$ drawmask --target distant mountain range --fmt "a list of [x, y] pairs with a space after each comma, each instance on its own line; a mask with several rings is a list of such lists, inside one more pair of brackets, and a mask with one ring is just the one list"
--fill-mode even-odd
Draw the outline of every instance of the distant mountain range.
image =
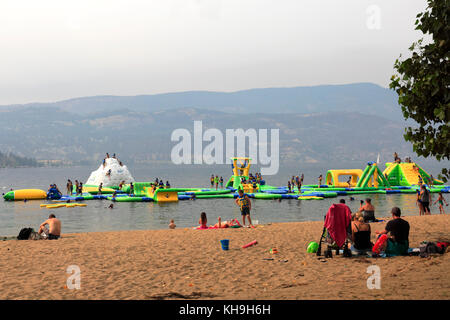
[[253, 89], [233, 92], [192, 91], [149, 95], [129, 96], [99, 96], [78, 98], [51, 103], [34, 103], [23, 105], [2, 106], [4, 107], [37, 107], [41, 108], [50, 107], [81, 115], [94, 113], [98, 112], [127, 109], [138, 112], [150, 112], [184, 108], [196, 108], [226, 112], [249, 113], [306, 113], [329, 112], [355, 112], [378, 115], [389, 115], [390, 120], [403, 120], [402, 115], [397, 103], [397, 96], [395, 92], [371, 83], [358, 83], [342, 85], [325, 85], [306, 87]]
[[280, 128], [280, 155], [283, 163], [321, 163], [375, 160], [378, 154], [390, 158], [394, 151], [404, 155], [413, 155], [411, 146], [403, 141], [404, 121], [394, 92], [371, 83], [359, 83], [346, 85], [284, 88], [255, 89], [229, 93], [200, 91], [137, 96], [129, 97], [103, 96], [80, 98], [51, 103], [35, 103], [20, 105], [0, 106], [0, 137], [0, 150], [34, 158], [39, 160], [50, 159], [68, 160], [78, 163], [84, 161], [100, 161], [106, 152], [116, 152], [123, 161], [142, 162], [146, 163], [170, 161], [170, 153], [175, 143], [170, 140], [172, 131], [178, 128], [185, 128], [192, 132], [194, 120], [202, 120], [204, 129], [216, 128], [225, 133], [225, 129], [267, 129]]

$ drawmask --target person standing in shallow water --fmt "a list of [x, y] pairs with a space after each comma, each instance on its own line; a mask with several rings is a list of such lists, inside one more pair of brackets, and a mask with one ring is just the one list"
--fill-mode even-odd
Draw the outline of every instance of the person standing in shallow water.
[[431, 201], [430, 193], [427, 189], [425, 185], [421, 185], [420, 198], [423, 209], [425, 215], [431, 215], [429, 205]]
[[252, 222], [250, 216], [251, 206], [251, 202], [248, 196], [244, 194], [243, 190], [239, 188], [238, 194], [240, 195], [236, 198], [235, 202], [240, 208], [243, 221], [243, 226], [245, 226], [245, 222], [246, 218], [247, 217], [250, 226], [252, 226]]

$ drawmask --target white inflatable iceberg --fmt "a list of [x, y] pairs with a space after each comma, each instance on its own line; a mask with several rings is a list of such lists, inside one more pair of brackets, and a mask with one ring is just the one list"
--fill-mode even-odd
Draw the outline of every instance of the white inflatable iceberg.
[[123, 181], [126, 183], [135, 182], [134, 178], [131, 175], [126, 166], [120, 163], [118, 159], [112, 158], [105, 158], [105, 165], [101, 164], [99, 168], [91, 173], [85, 185], [93, 185], [98, 186], [102, 182], [104, 187], [117, 186]]

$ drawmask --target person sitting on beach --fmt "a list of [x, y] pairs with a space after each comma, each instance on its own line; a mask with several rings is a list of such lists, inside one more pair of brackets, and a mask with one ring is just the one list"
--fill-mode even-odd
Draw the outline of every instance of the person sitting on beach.
[[198, 227], [201, 229], [206, 229], [208, 228], [207, 223], [207, 217], [205, 212], [201, 212], [201, 215], [199, 221], [200, 226]]
[[173, 219], [170, 220], [169, 228], [171, 229], [175, 229], [176, 227], [176, 226]]
[[[61, 230], [61, 222], [60, 220], [56, 218], [54, 214], [50, 214], [48, 219], [41, 224], [39, 228], [38, 234], [40, 235], [44, 232], [46, 234], [48, 239], [51, 240], [58, 239], [60, 238]], [[48, 225], [48, 233], [46, 232], [47, 230], [46, 225]]]
[[401, 218], [401, 210], [397, 207], [393, 207], [391, 211], [392, 217], [393, 219], [388, 222], [385, 227], [385, 230], [374, 232], [378, 235], [378, 239], [375, 248], [377, 245], [378, 241], [383, 241], [383, 237], [387, 237], [381, 249], [387, 256], [407, 255], [409, 246], [409, 235], [410, 227], [409, 223], [405, 220]]
[[376, 222], [377, 220], [375, 217], [375, 208], [371, 203], [371, 199], [367, 197], [365, 205], [361, 205], [358, 211], [359, 212], [364, 212], [364, 222]]
[[370, 224], [364, 222], [364, 215], [360, 212], [356, 212], [354, 219], [351, 224], [352, 236], [351, 235], [352, 244], [350, 249], [355, 252], [359, 254], [363, 254], [367, 252], [372, 250], [373, 245], [370, 240], [371, 231]]

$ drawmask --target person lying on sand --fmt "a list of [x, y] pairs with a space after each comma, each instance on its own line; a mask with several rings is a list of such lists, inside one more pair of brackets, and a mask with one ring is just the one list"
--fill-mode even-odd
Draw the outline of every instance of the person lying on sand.
[[60, 238], [61, 230], [61, 222], [60, 220], [56, 218], [54, 214], [50, 214], [48, 219], [41, 224], [38, 233], [40, 236], [46, 229], [46, 225], [50, 226], [49, 227], [48, 230], [48, 238], [49, 240], [58, 239]]
[[227, 228], [233, 225], [233, 220], [229, 221], [222, 221], [220, 215], [218, 218], [218, 223], [217, 223], [213, 226], [211, 227], [218, 228]]

